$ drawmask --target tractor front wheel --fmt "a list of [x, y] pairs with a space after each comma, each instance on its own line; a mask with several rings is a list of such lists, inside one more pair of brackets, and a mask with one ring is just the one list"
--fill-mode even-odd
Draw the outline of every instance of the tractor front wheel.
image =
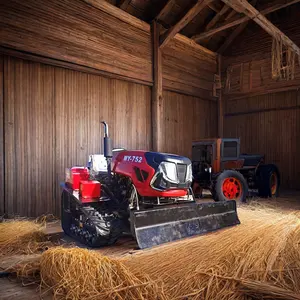
[[248, 186], [245, 178], [240, 172], [232, 170], [226, 170], [220, 174], [217, 179], [216, 182], [213, 193], [212, 193], [215, 201], [223, 201], [234, 200], [244, 202], [246, 202], [246, 197], [248, 193]]
[[257, 181], [258, 192], [259, 196], [264, 198], [271, 197], [278, 197], [279, 193], [280, 179], [280, 177], [278, 169], [275, 165], [271, 164], [266, 164], [268, 165], [260, 165], [257, 171], [257, 177], [256, 181]]

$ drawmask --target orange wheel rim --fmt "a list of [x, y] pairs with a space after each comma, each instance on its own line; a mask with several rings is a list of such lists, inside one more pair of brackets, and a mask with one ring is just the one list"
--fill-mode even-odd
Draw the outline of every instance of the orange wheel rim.
[[277, 174], [274, 172], [273, 172], [270, 179], [271, 191], [272, 196], [276, 195], [277, 190], [278, 182]]
[[239, 179], [233, 177], [229, 177], [224, 180], [222, 186], [222, 190], [223, 194], [228, 200], [239, 199], [241, 195], [242, 191], [242, 186], [240, 180], [237, 180]]

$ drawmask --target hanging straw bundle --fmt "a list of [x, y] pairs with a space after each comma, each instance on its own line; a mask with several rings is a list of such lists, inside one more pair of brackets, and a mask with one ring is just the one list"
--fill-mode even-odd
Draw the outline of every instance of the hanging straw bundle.
[[26, 254], [33, 253], [37, 251], [43, 250], [49, 246], [49, 242], [46, 242], [46, 236], [44, 232], [44, 225], [31, 221], [25, 220], [17, 221], [13, 221], [5, 222], [0, 223], [0, 256], [4, 255], [13, 254]]
[[[154, 299], [164, 299], [163, 292], [159, 289], [158, 284], [143, 276], [138, 272], [135, 276], [120, 261], [101, 255], [97, 252], [78, 248], [68, 248], [56, 247], [49, 250], [42, 254], [40, 261], [40, 273], [42, 286], [53, 289], [54, 295], [54, 299], [99, 299], [145, 299], [149, 300]], [[32, 271], [29, 266], [27, 270]]]
[[154, 278], [162, 278], [170, 299], [239, 299], [243, 300], [256, 298], [263, 299], [300, 299], [300, 219], [294, 215], [283, 215], [269, 211], [239, 209], [242, 225], [212, 234], [182, 241], [139, 254], [125, 260], [125, 264], [133, 271], [142, 271]]
[[277, 80], [280, 79], [292, 80], [294, 79], [295, 71], [295, 65], [296, 55], [294, 51], [290, 48], [285, 46], [283, 43], [281, 38], [277, 38], [273, 38], [272, 45], [272, 78]]

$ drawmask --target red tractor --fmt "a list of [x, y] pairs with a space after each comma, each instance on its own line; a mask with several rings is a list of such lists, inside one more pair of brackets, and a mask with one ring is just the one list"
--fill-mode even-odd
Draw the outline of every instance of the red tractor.
[[237, 200], [245, 203], [248, 193], [248, 189], [255, 190], [260, 197], [277, 197], [279, 192], [280, 180], [280, 174], [278, 168], [273, 164], [264, 164], [264, 155], [256, 155], [240, 154], [240, 139], [219, 138], [214, 139], [209, 139], [193, 142], [192, 148], [193, 188], [194, 195], [201, 197], [203, 189], [210, 190], [215, 201]]
[[145, 248], [187, 237], [213, 231], [228, 226], [239, 224], [239, 220], [236, 212], [236, 201], [201, 203], [196, 203], [191, 186], [192, 182], [192, 164], [189, 158], [176, 155], [146, 151], [129, 151], [121, 149], [113, 151], [108, 133], [107, 123], [103, 122], [105, 128], [104, 143], [104, 155], [94, 155], [90, 156], [88, 167], [74, 167], [66, 170], [66, 179], [62, 186], [62, 228], [66, 234], [91, 247], [98, 247], [114, 243], [122, 233], [130, 233], [135, 237], [140, 248]]

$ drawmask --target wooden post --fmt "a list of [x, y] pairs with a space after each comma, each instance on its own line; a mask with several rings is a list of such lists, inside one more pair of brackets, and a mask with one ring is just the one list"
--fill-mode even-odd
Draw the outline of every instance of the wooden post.
[[5, 188], [4, 184], [5, 180], [4, 175], [4, 60], [2, 55], [0, 53], [0, 215], [3, 215], [5, 212], [5, 198], [4, 188]]
[[[224, 110], [222, 94], [222, 84], [219, 90], [218, 103], [218, 137], [221, 138], [223, 137], [224, 117]], [[221, 59], [221, 55], [218, 55], [218, 65], [217, 63], [218, 68], [218, 72], [220, 83], [222, 82], [221, 77], [221, 72], [222, 72], [221, 68], [221, 64], [222, 60]]]
[[152, 110], [151, 122], [152, 126], [152, 147], [153, 151], [160, 151], [162, 148], [162, 132], [161, 134], [162, 128], [163, 107], [162, 86], [162, 57], [161, 50], [159, 46], [159, 37], [160, 31], [159, 24], [155, 21], [153, 21], [151, 27], [152, 38], [153, 56], [153, 76], [152, 99], [152, 106], [151, 104]]

